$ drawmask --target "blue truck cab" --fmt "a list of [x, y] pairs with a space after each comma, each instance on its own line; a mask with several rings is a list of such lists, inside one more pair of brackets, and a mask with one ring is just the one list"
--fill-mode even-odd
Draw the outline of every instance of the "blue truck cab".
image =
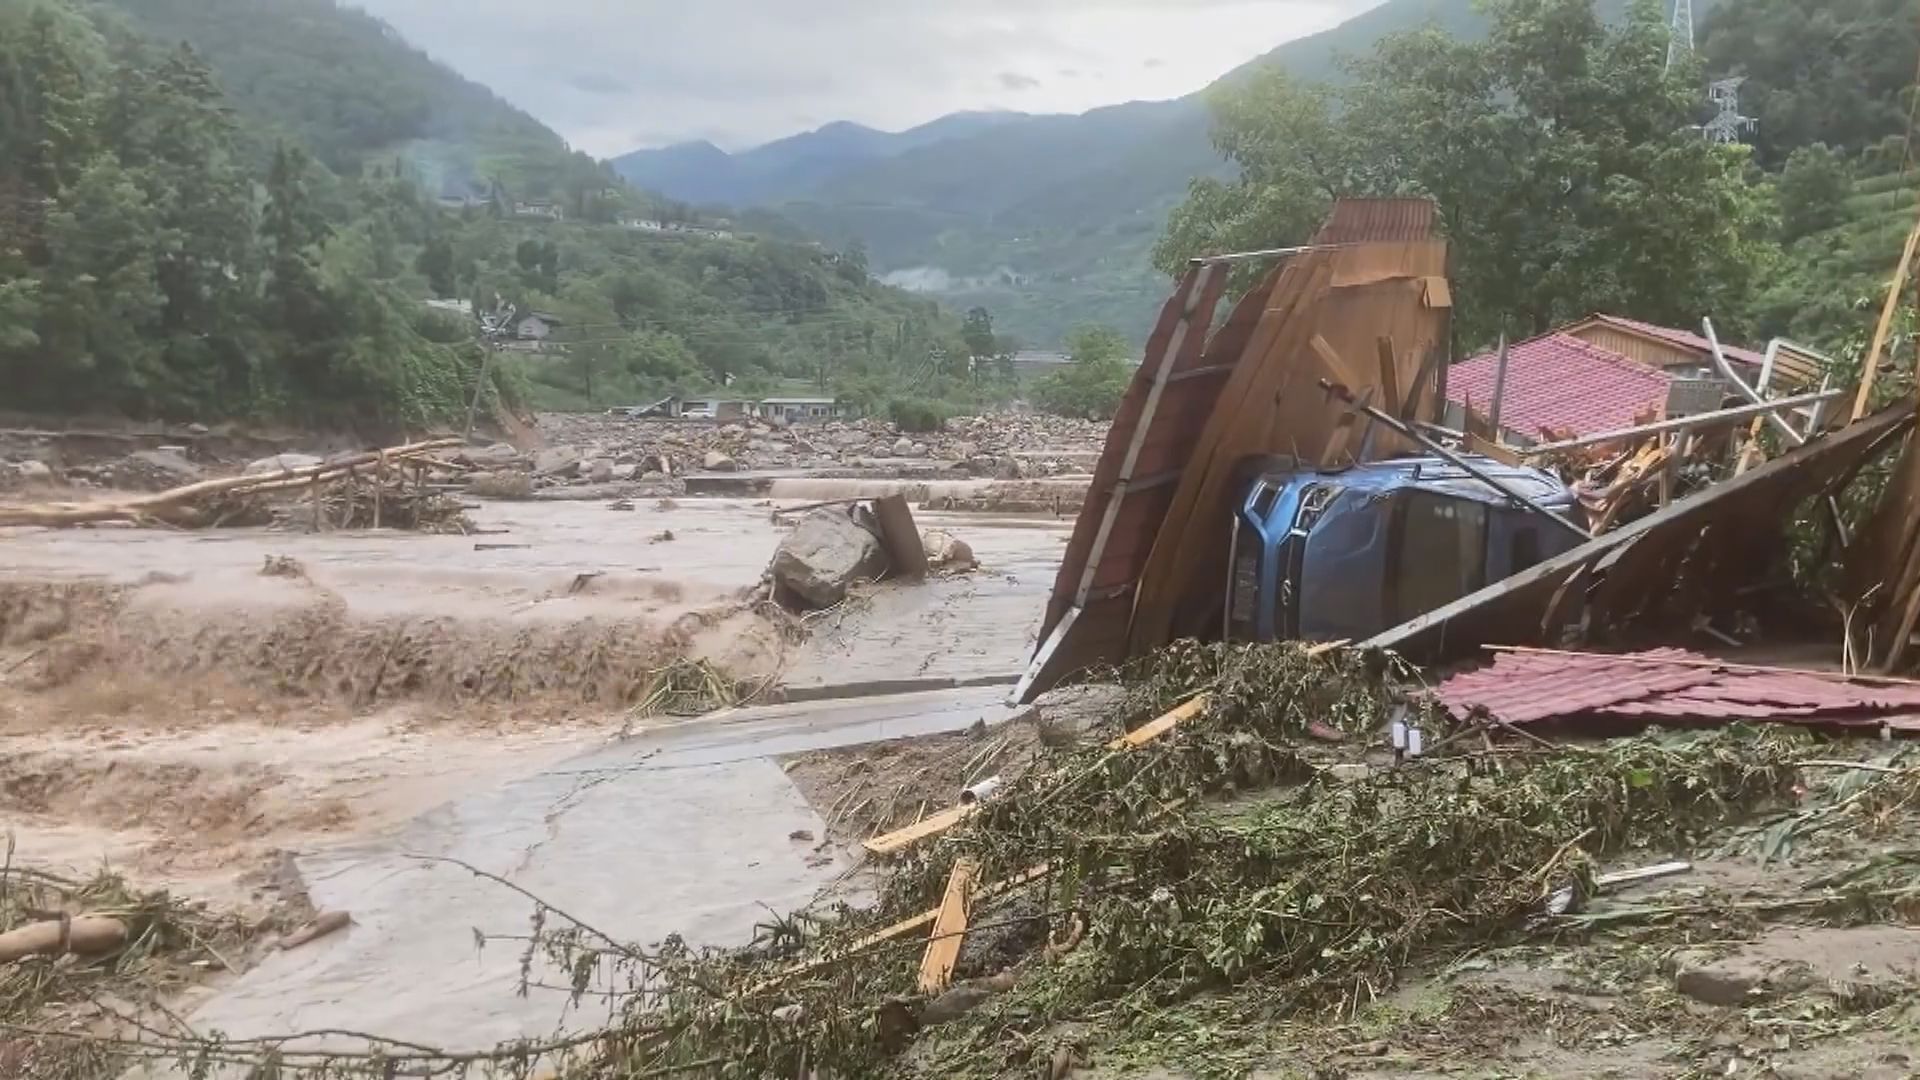
[[[1289, 458], [1265, 457], [1243, 463], [1228, 563], [1225, 630], [1228, 639], [1248, 641], [1365, 639], [1569, 550], [1579, 542], [1573, 535], [1438, 457], [1401, 458], [1330, 470], [1299, 466]], [[1548, 473], [1466, 454], [1470, 463], [1547, 509], [1578, 521], [1575, 499], [1565, 485]]]

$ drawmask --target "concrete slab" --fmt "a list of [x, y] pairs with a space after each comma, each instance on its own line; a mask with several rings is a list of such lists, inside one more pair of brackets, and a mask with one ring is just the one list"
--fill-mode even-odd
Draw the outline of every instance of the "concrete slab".
[[[849, 868], [833, 849], [788, 838], [797, 829], [824, 838], [825, 827], [773, 759], [776, 755], [954, 730], [1013, 716], [998, 688], [733, 710], [707, 719], [663, 726], [431, 811], [377, 842], [302, 855], [297, 861], [317, 907], [351, 911], [352, 927], [295, 951], [273, 955], [195, 1013], [195, 1027], [241, 1038], [330, 1028], [395, 1036], [448, 1049], [485, 1049], [502, 1041], [591, 1026], [604, 1018], [607, 1005], [590, 997], [575, 1011], [561, 991], [536, 988], [516, 996], [521, 951], [510, 941], [475, 948], [474, 932], [524, 934], [535, 905], [506, 887], [420, 855], [459, 859], [512, 882], [620, 939], [648, 946], [676, 932], [695, 945], [743, 944], [768, 911], [801, 908]], [[537, 960], [534, 980], [564, 987], [566, 977]]]

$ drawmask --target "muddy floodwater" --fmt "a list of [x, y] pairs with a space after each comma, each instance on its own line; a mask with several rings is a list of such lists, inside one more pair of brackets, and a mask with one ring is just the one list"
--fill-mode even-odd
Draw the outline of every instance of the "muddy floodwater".
[[[796, 499], [665, 500], [480, 503], [474, 535], [123, 528], [0, 530], [0, 807], [21, 862], [82, 874], [103, 866], [235, 909], [265, 911], [294, 900], [353, 913], [351, 928], [292, 953], [250, 958], [244, 977], [215, 980], [181, 1005], [231, 1035], [260, 1035], [319, 1025], [475, 1047], [593, 1021], [553, 994], [514, 995], [518, 957], [505, 947], [475, 954], [472, 931], [524, 932], [526, 898], [427, 856], [459, 858], [606, 921], [608, 930], [643, 941], [682, 931], [699, 944], [743, 941], [769, 906], [784, 911], [844, 885], [851, 862], [774, 759], [801, 751], [1000, 723], [1013, 712], [1002, 700], [1024, 661], [1072, 522], [1054, 514], [915, 513], [920, 525], [965, 539], [982, 565], [973, 573], [862, 588], [841, 608], [799, 620], [752, 602], [783, 529], [771, 511]], [[702, 718], [647, 715], [633, 707], [653, 672], [674, 659], [705, 662], [759, 698]], [[396, 987], [432, 987], [416, 1002]]]

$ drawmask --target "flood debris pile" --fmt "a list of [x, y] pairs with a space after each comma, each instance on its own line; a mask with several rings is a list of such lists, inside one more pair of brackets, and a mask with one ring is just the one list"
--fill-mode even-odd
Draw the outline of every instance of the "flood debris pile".
[[[678, 478], [689, 473], [804, 469], [813, 474], [851, 477], [910, 475], [1034, 479], [1085, 472], [1097, 455], [1106, 426], [1088, 421], [1040, 415], [1010, 413], [949, 419], [938, 432], [909, 432], [883, 420], [861, 419], [795, 423], [746, 416], [723, 421], [567, 414], [543, 414], [539, 424], [553, 454], [570, 453], [573, 464], [543, 473], [555, 484]], [[595, 480], [596, 464], [606, 474]]]
[[[158, 891], [141, 891], [109, 872], [84, 881], [13, 865], [12, 843], [7, 844], [7, 865], [0, 869], [0, 1075], [52, 1080], [85, 1080], [114, 1075], [137, 1061], [172, 1059], [173, 1054], [137, 1045], [141, 1027], [172, 1025], [165, 1007], [170, 996], [241, 959], [271, 926], [217, 913]], [[97, 1037], [107, 1029], [119, 1029], [121, 1036], [104, 1041]]]
[[1296, 648], [1179, 647], [1133, 674], [1141, 703], [1208, 694], [1169, 734], [1054, 751], [973, 811], [898, 851], [873, 909], [784, 921], [751, 949], [703, 954], [672, 950], [644, 968], [647, 988], [620, 1031], [577, 1076], [616, 1076], [725, 1060], [742, 1075], [939, 1076], [1059, 1075], [1053, 1063], [1116, 1047], [1149, 1045], [1188, 1004], [1230, 998], [1250, 1039], [1260, 1026], [1294, 1017], [1349, 1015], [1390, 992], [1407, 970], [1477, 944], [1527, 935], [1556, 890], [1591, 890], [1596, 859], [1641, 847], [1678, 843], [1791, 798], [1799, 741], [1777, 731], [1638, 738], [1548, 755], [1434, 756], [1402, 768], [1336, 768], [1337, 751], [1308, 728], [1371, 734], [1405, 697], [1389, 663], [1352, 653], [1313, 657]]
[[113, 522], [193, 528], [275, 525], [315, 530], [395, 528], [431, 532], [467, 532], [471, 527], [459, 502], [425, 484], [425, 471], [436, 464], [435, 453], [462, 444], [458, 438], [443, 438], [337, 457], [329, 461], [286, 454], [260, 462], [240, 476], [200, 481], [133, 498], [69, 503], [32, 503], [0, 507], [0, 526], [68, 527]]

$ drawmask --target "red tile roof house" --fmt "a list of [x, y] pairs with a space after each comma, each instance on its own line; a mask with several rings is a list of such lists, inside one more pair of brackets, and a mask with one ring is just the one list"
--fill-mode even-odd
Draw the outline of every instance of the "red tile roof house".
[[[1665, 419], [1675, 380], [1713, 377], [1711, 345], [1699, 335], [1607, 315], [1596, 315], [1544, 335], [1511, 345], [1501, 411], [1501, 440], [1513, 446], [1540, 444], [1548, 432], [1579, 437]], [[1484, 418], [1490, 413], [1498, 363], [1497, 353], [1488, 353], [1451, 366], [1448, 373], [1446, 426], [1462, 427], [1467, 403]], [[1723, 354], [1751, 382], [1765, 357], [1750, 350], [1723, 343]], [[1799, 383], [1798, 374], [1782, 369], [1780, 375]]]

